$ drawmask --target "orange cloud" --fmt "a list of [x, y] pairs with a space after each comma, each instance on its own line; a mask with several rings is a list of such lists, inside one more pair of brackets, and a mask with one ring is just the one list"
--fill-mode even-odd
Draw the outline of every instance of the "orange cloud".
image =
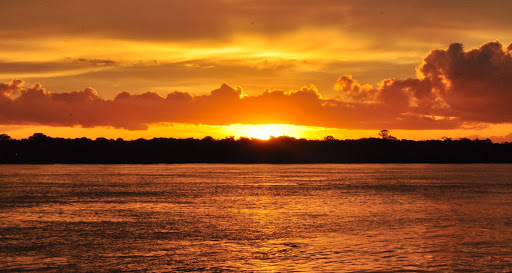
[[267, 90], [257, 96], [246, 96], [240, 87], [233, 88], [225, 84], [205, 95], [195, 96], [185, 92], [173, 92], [164, 97], [154, 92], [132, 95], [123, 91], [111, 100], [106, 100], [99, 97], [94, 89], [64, 93], [50, 93], [39, 84], [21, 90], [19, 98], [10, 97], [23, 82], [18, 80], [0, 84], [0, 124], [30, 124], [60, 126], [80, 126], [84, 127], [109, 126], [133, 130], [147, 128], [150, 124], [167, 123], [183, 123], [221, 125], [240, 123], [245, 124], [260, 124], [277, 123], [351, 129], [443, 129], [460, 128], [470, 123], [497, 123], [512, 122], [512, 109], [508, 104], [512, 98], [512, 45], [505, 49], [500, 42], [489, 42], [476, 49], [464, 51], [461, 44], [452, 44], [447, 50], [432, 50], [418, 69], [418, 79], [385, 79], [378, 88], [360, 84], [348, 75], [341, 76], [335, 84], [340, 96], [336, 98], [324, 98], [315, 86], [305, 87], [297, 91]]
[[446, 50], [434, 50], [425, 59], [418, 71], [425, 77], [423, 81], [428, 81], [435, 87], [415, 96], [421, 98], [421, 96], [432, 98], [437, 98], [445, 103], [455, 116], [459, 116], [464, 119], [495, 123], [512, 122], [512, 113], [510, 105], [512, 98], [512, 44], [506, 48], [498, 41], [486, 43], [479, 48], [465, 52], [460, 44], [453, 44]]
[[512, 122], [512, 111], [509, 104], [512, 98], [512, 44], [506, 48], [498, 41], [486, 43], [479, 48], [464, 52], [462, 45], [458, 43], [451, 44], [447, 50], [432, 50], [418, 69], [418, 78], [405, 80], [387, 79], [382, 82], [380, 88], [374, 89], [360, 85], [348, 76], [339, 77], [336, 87], [343, 95], [365, 101], [372, 100], [375, 95], [377, 104], [392, 106], [395, 111], [421, 116], [455, 117], [463, 121], [498, 123]]
[[[118, 38], [167, 40], [218, 39], [229, 37], [234, 33], [248, 33], [280, 34], [307, 27], [314, 28], [333, 28], [361, 34], [365, 36], [380, 34], [378, 41], [381, 46], [386, 46], [381, 39], [395, 40], [404, 36], [425, 38], [433, 33], [437, 34], [436, 39], [449, 38], [453, 39], [453, 35], [463, 33], [465, 29], [476, 30], [487, 29], [509, 31], [510, 16], [503, 10], [510, 10], [511, 4], [504, 0], [497, 5], [476, 1], [469, 3], [463, 0], [445, 1], [436, 1], [436, 4], [420, 1], [391, 1], [384, 4], [361, 1], [298, 1], [286, 0], [282, 1], [260, 0], [227, 1], [197, 0], [182, 1], [172, 0], [128, 1], [124, 0], [67, 2], [51, 0], [43, 3], [28, 3], [24, 1], [0, 2], [0, 13], [5, 22], [2, 32], [10, 37], [34, 34], [53, 36], [65, 34], [110, 36]], [[391, 42], [388, 47], [396, 47]], [[397, 27], [403, 31], [397, 32]]]
[[16, 92], [19, 86], [23, 84], [23, 81], [18, 79], [14, 79], [9, 83], [8, 84], [4, 83], [0, 83], [0, 98], [5, 97], [5, 98], [9, 98], [12, 94]]
[[[41, 125], [93, 127], [98, 126], [109, 126], [134, 130], [147, 128], [149, 124], [164, 123], [185, 123], [219, 125], [224, 125], [237, 123], [252, 124], [280, 123], [345, 128], [401, 128], [409, 128], [416, 122], [421, 127], [447, 128], [446, 124], [425, 118], [402, 116], [396, 111], [389, 112], [387, 106], [380, 104], [376, 105], [347, 103], [334, 99], [323, 99], [315, 87], [303, 88], [297, 91], [267, 90], [258, 96], [243, 96], [242, 88], [233, 88], [225, 84], [207, 95], [195, 96], [181, 92], [170, 93], [165, 98], [154, 92], [132, 95], [126, 92], [121, 92], [112, 100], [101, 99], [93, 88], [88, 88], [82, 91], [66, 93], [50, 93], [37, 84], [27, 89], [21, 89], [21, 95], [13, 99], [4, 96], [0, 103], [0, 124], [36, 124]], [[452, 121], [448, 127], [454, 127]]]

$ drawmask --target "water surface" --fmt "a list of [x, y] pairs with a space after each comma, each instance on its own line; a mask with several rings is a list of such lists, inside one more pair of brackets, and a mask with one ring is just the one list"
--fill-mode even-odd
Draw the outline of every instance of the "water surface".
[[511, 272], [512, 267], [512, 165], [402, 165], [398, 164], [310, 165], [223, 165], [187, 164], [183, 165], [0, 165], [0, 271], [193, 271], [308, 272], [459, 271]]

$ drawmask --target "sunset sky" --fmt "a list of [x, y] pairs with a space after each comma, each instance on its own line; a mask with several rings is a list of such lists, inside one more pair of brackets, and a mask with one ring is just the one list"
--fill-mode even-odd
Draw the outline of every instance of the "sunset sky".
[[98, 1], [18, 1], [0, 1], [0, 132], [15, 138], [25, 138], [38, 131], [53, 137], [99, 137], [131, 139], [161, 137], [193, 138], [239, 136], [264, 138], [283, 135], [316, 139], [331, 135], [339, 139], [373, 137], [384, 128], [400, 139], [438, 139], [442, 137], [492, 138], [496, 142], [512, 141], [512, 1], [306, 1], [298, 0], [140, 1], [120, 0]]

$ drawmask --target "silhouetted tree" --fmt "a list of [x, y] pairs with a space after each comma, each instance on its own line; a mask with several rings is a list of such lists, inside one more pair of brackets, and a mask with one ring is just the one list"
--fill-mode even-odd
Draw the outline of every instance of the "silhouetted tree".
[[452, 138], [444, 136], [441, 138], [441, 140], [446, 141], [452, 141]]
[[381, 130], [378, 135], [383, 139], [390, 140], [397, 140], [397, 138], [391, 135], [390, 134], [389, 130], [385, 129], [386, 130]]
[[42, 141], [48, 139], [49, 137], [42, 133], [35, 133], [27, 139], [30, 139], [28, 140], [35, 141]]
[[201, 140], [204, 141], [214, 141], [214, 138], [210, 136], [206, 136]]
[[8, 141], [12, 138], [8, 135], [6, 134], [0, 134], [0, 141]]
[[324, 140], [325, 141], [332, 141], [337, 140], [332, 136], [331, 135], [324, 137], [323, 141]]
[[236, 141], [233, 137], [217, 140], [208, 138], [202, 140], [191, 138], [183, 139], [163, 138], [128, 140], [99, 138], [92, 140], [85, 138], [66, 139], [49, 137], [41, 133], [37, 133], [27, 139], [17, 140], [0, 134], [0, 163], [112, 163], [116, 164], [137, 163], [376, 163], [380, 162], [397, 163], [512, 163], [512, 144], [497, 144], [488, 139], [482, 140], [471, 140], [467, 138], [448, 141], [435, 140], [419, 141], [404, 140], [398, 141], [386, 141], [395, 138], [389, 135], [389, 131], [385, 130], [381, 136], [384, 140], [373, 138], [354, 140], [339, 140], [329, 137], [319, 140], [296, 139], [288, 136], [273, 137], [268, 140], [241, 138]]

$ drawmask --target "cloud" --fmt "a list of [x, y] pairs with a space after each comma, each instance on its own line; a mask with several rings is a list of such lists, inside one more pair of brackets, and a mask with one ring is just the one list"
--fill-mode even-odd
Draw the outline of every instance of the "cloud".
[[19, 86], [23, 84], [23, 81], [18, 79], [14, 79], [9, 83], [0, 83], [0, 100], [3, 96], [5, 98], [9, 98], [12, 94], [16, 92]]
[[163, 1], [159, 0], [138, 1], [130, 0], [90, 1], [66, 2], [50, 0], [36, 3], [26, 1], [4, 2], [0, 3], [0, 15], [4, 22], [2, 33], [11, 36], [25, 36], [30, 37], [35, 34], [48, 36], [69, 35], [96, 35], [132, 39], [178, 40], [203, 39], [219, 39], [228, 38], [235, 33], [280, 34], [306, 28], [332, 28], [348, 32], [358, 33], [367, 37], [378, 34], [379, 40], [394, 41], [398, 37], [418, 37], [425, 38], [429, 34], [436, 33], [436, 38], [454, 38], [448, 34], [462, 34], [464, 30], [480, 30], [509, 31], [510, 17], [505, 11], [510, 9], [511, 4], [505, 1], [494, 4], [476, 1], [468, 2], [463, 0], [426, 2], [420, 1], [390, 1], [384, 3], [369, 1], [308, 1], [286, 0], [281, 1], [265, 0], [246, 0], [240, 1], [218, 0], [190, 0], [186, 1], [174, 0]]
[[379, 88], [373, 88], [359, 84], [349, 76], [344, 75], [339, 78], [336, 87], [340, 92], [341, 96], [369, 102], [375, 100], [378, 104], [390, 106], [402, 113], [427, 116], [454, 117], [459, 118], [464, 121], [496, 123], [512, 122], [512, 109], [509, 104], [512, 100], [512, 44], [505, 48], [499, 41], [488, 42], [476, 49], [464, 51], [462, 44], [458, 43], [451, 44], [448, 49], [432, 50], [417, 69], [418, 78], [402, 80], [396, 79], [387, 79], [382, 82]]
[[105, 100], [99, 97], [94, 89], [90, 88], [80, 91], [65, 93], [52, 93], [45, 90], [39, 83], [27, 89], [21, 89], [21, 95], [14, 99], [5, 97], [0, 103], [0, 124], [70, 126], [80, 126], [84, 127], [107, 126], [132, 130], [146, 129], [150, 124], [165, 123], [184, 123], [218, 125], [225, 125], [237, 123], [255, 124], [280, 123], [345, 128], [407, 128], [414, 126], [439, 128], [454, 127], [453, 122], [446, 124], [425, 118], [402, 116], [396, 112], [388, 112], [380, 105], [346, 103], [339, 100], [323, 98], [314, 86], [302, 88], [296, 91], [268, 90], [257, 96], [246, 96], [240, 87], [233, 88], [225, 84], [205, 95], [193, 96], [185, 92], [175, 92], [168, 94], [165, 98], [154, 92], [132, 95], [126, 92], [121, 92], [113, 100]]
[[506, 48], [498, 41], [486, 43], [479, 48], [465, 52], [461, 44], [453, 44], [446, 50], [434, 50], [425, 59], [419, 70], [420, 75], [424, 77], [424, 81], [428, 81], [435, 87], [425, 92], [424, 96], [435, 97], [444, 102], [453, 111], [453, 115], [459, 116], [467, 120], [475, 120], [494, 123], [512, 122], [512, 109], [509, 104], [512, 99], [512, 64], [511, 45]]
[[97, 59], [91, 58], [93, 59], [82, 58], [79, 58], [75, 59], [68, 59], [73, 63], [78, 64], [82, 64], [92, 66], [102, 66], [106, 67], [111, 66], [115, 66], [119, 64], [118, 62], [113, 60], [107, 59]]
[[0, 79], [21, 78], [31, 84], [41, 82], [49, 90], [62, 92], [92, 85], [105, 97], [111, 98], [119, 91], [141, 92], [151, 89], [163, 93], [175, 89], [192, 92], [210, 90], [226, 79], [242, 85], [248, 93], [269, 88], [287, 89], [313, 83], [325, 93], [340, 74], [352, 74], [361, 84], [368, 83], [374, 84], [385, 78], [404, 78], [413, 76], [413, 65], [431, 49], [446, 45], [453, 41], [464, 41], [465, 45], [473, 47], [495, 37], [512, 37], [512, 18], [507, 14], [512, 2], [501, 2], [496, 6], [486, 2], [444, 1], [389, 1], [385, 4], [373, 1], [326, 1], [214, 0], [164, 1], [158, 0], [140, 1], [124, 0], [68, 2], [49, 0], [42, 2], [20, 1], [0, 1], [0, 15], [3, 20], [0, 43]]
[[378, 92], [373, 86], [368, 84], [364, 85], [359, 84], [356, 80], [352, 79], [352, 75], [341, 75], [338, 79], [335, 85], [335, 89], [341, 92], [344, 98], [350, 101], [359, 102], [368, 102], [366, 103], [374, 102], [375, 97]]
[[267, 90], [257, 95], [247, 96], [240, 87], [232, 87], [225, 84], [205, 95], [194, 96], [186, 92], [173, 92], [164, 97], [155, 92], [149, 92], [133, 95], [123, 91], [110, 100], [100, 98], [94, 89], [64, 93], [50, 93], [39, 84], [20, 90], [20, 96], [15, 98], [10, 97], [23, 82], [18, 80], [0, 84], [0, 124], [29, 124], [90, 127], [99, 126], [109, 126], [134, 130], [147, 128], [150, 124], [163, 123], [184, 123], [218, 125], [241, 123], [252, 124], [281, 123], [351, 129], [441, 129], [464, 128], [470, 126], [481, 126], [486, 123], [512, 123], [512, 109], [509, 105], [512, 98], [512, 45], [506, 48], [497, 40], [465, 52], [461, 44], [452, 44], [446, 49], [432, 50], [417, 69], [418, 78], [401, 79], [384, 79], [378, 87], [360, 84], [349, 75], [342, 75], [334, 85], [339, 95], [335, 98], [325, 98], [315, 86], [305, 87], [295, 91]]
[[493, 136], [489, 137], [493, 142], [497, 143], [512, 142], [512, 133], [510, 133], [504, 136]]
[[113, 60], [105, 59], [90, 59], [80, 58], [76, 59], [64, 58], [58, 61], [46, 62], [5, 62], [0, 60], [0, 77], [12, 75], [17, 75], [24, 78], [31, 77], [41, 77], [45, 78], [50, 77], [66, 76], [82, 74], [98, 71], [107, 70], [115, 67], [119, 65], [119, 63]]

